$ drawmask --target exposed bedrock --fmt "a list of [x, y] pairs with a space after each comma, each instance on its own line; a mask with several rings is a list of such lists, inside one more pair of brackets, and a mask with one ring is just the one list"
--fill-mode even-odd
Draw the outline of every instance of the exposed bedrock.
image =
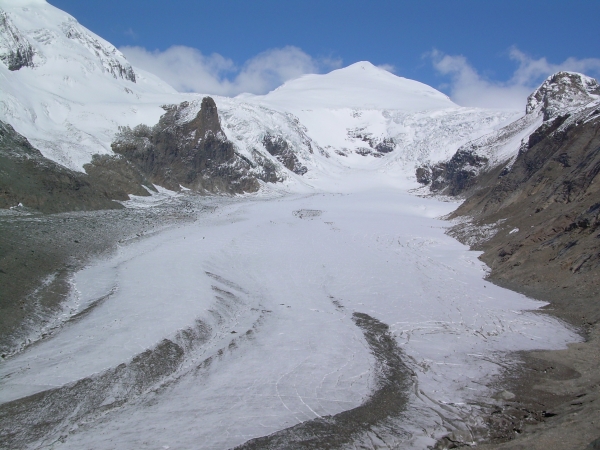
[[[470, 216], [480, 225], [500, 224], [497, 233], [488, 240], [479, 244], [478, 248], [486, 250], [482, 258], [493, 270], [492, 276], [506, 283], [524, 286], [534, 294], [556, 298], [567, 315], [571, 315], [570, 306], [574, 306], [572, 313], [577, 322], [594, 322], [600, 319], [600, 284], [597, 276], [600, 270], [600, 193], [599, 189], [600, 157], [600, 114], [586, 122], [571, 124], [565, 127], [555, 127], [552, 122], [535, 131], [534, 145], [520, 152], [510, 170], [495, 177], [480, 177], [478, 189], [455, 211], [454, 216]], [[458, 226], [456, 235], [461, 236]], [[562, 121], [560, 115], [555, 121]]]
[[304, 175], [308, 170], [305, 166], [301, 164], [296, 155], [286, 140], [279, 136], [273, 136], [269, 134], [266, 134], [263, 139], [263, 144], [266, 150], [279, 161], [289, 170], [299, 175]]
[[141, 124], [133, 129], [123, 128], [112, 145], [114, 152], [122, 155], [134, 165], [154, 183], [176, 191], [184, 187], [200, 192], [213, 193], [231, 193], [252, 192], [258, 190], [259, 185], [257, 180], [249, 171], [251, 167], [248, 161], [236, 154], [233, 144], [228, 140], [220, 126], [216, 104], [212, 98], [206, 96], [202, 101], [201, 109], [193, 120], [186, 123], [183, 116], [189, 103], [185, 103], [165, 107], [166, 112], [153, 128]]
[[436, 192], [443, 192], [449, 195], [460, 195], [473, 186], [477, 181], [478, 169], [486, 165], [489, 160], [485, 157], [480, 155], [469, 149], [459, 149], [448, 162], [442, 162], [432, 166], [423, 166], [416, 169], [417, 182], [430, 186], [431, 191]]
[[25, 67], [33, 67], [33, 63], [34, 51], [31, 45], [27, 39], [15, 26], [10, 19], [5, 11], [0, 10], [0, 61], [4, 63], [10, 71], [15, 71]]
[[[581, 448], [593, 441], [587, 448], [594, 448], [597, 436], [598, 358], [600, 319], [600, 116], [599, 87], [596, 80], [577, 74], [562, 72], [547, 79], [528, 99], [525, 121], [536, 115], [539, 126], [525, 136], [512, 160], [483, 165], [478, 171], [467, 157], [463, 168], [473, 168], [470, 186], [465, 190], [460, 181], [449, 175], [448, 162], [440, 165], [445, 172], [434, 174], [434, 169], [421, 168], [416, 172], [419, 182], [431, 185], [433, 192], [435, 176], [439, 177], [443, 193], [463, 195], [466, 199], [450, 218], [462, 218], [461, 222], [450, 229], [449, 234], [483, 253], [480, 257], [491, 269], [489, 278], [500, 285], [549, 302], [549, 310], [579, 328], [588, 340], [563, 350], [522, 355], [527, 364], [515, 375], [508, 372], [508, 382], [518, 396], [504, 407], [501, 413], [490, 419], [495, 424], [497, 436], [490, 436], [495, 443], [488, 448]], [[535, 427], [521, 429], [520, 423], [538, 423]], [[495, 141], [488, 138], [488, 155]], [[483, 154], [486, 148], [480, 145], [476, 154]], [[458, 161], [458, 153], [450, 161]], [[508, 426], [499, 423], [504, 419]]]

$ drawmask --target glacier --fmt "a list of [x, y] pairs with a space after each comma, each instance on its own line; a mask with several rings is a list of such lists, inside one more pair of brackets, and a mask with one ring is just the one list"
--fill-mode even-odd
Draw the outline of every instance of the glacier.
[[[511, 361], [510, 351], [561, 347], [578, 339], [577, 334], [555, 319], [532, 312], [544, 304], [484, 281], [486, 268], [469, 249], [443, 233], [448, 225], [437, 218], [453, 210], [456, 204], [417, 197], [384, 178], [375, 182], [369, 174], [348, 174], [345, 192], [323, 191], [306, 194], [275, 194], [226, 200], [204, 200], [211, 206], [194, 222], [122, 247], [114, 256], [94, 263], [73, 276], [72, 302], [83, 312], [92, 303], [92, 310], [67, 322], [51, 337], [7, 360], [0, 368], [0, 401], [4, 403], [38, 393], [65, 407], [64, 416], [52, 417], [42, 401], [29, 408], [30, 419], [54, 423], [49, 433], [30, 445], [41, 449], [53, 442], [53, 448], [229, 448], [305, 421], [332, 416], [361, 406], [378, 387], [378, 362], [352, 317], [361, 313], [387, 325], [407, 369], [407, 401], [390, 423], [377, 423], [354, 440], [365, 443], [377, 435], [382, 447], [395, 442], [406, 448], [424, 448], [451, 430], [481, 427], [478, 411], [492, 403], [493, 389], [485, 385]], [[138, 367], [147, 360], [160, 366], [145, 373]], [[82, 394], [81, 383], [94, 387]]]

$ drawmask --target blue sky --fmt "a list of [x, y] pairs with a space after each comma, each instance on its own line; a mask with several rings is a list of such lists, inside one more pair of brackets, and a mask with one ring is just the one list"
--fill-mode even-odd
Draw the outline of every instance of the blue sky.
[[290, 78], [309, 72], [324, 72], [363, 60], [385, 67], [398, 75], [424, 82], [447, 93], [460, 104], [485, 106], [516, 107], [524, 101], [523, 97], [553, 71], [565, 69], [583, 72], [595, 77], [600, 76], [600, 0], [545, 1], [429, 0], [408, 1], [368, 0], [293, 0], [215, 1], [191, 0], [167, 2], [156, 0], [49, 0], [51, 4], [73, 15], [85, 26], [120, 48], [135, 65], [156, 73], [179, 90], [231, 95], [244, 91], [266, 92]]

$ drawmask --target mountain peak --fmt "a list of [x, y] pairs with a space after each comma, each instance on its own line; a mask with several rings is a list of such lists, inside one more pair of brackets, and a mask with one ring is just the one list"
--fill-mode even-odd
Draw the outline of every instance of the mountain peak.
[[310, 74], [291, 80], [264, 96], [255, 97], [258, 101], [286, 110], [317, 109], [321, 108], [334, 109], [350, 108], [355, 109], [382, 109], [413, 111], [442, 109], [457, 106], [446, 95], [423, 83], [397, 76], [366, 61], [362, 61], [326, 74]]
[[526, 113], [529, 114], [539, 109], [544, 115], [544, 120], [548, 120], [557, 116], [566, 110], [582, 107], [593, 101], [598, 99], [600, 95], [600, 86], [595, 79], [579, 73], [566, 71], [561, 71], [552, 75], [545, 80], [540, 87], [533, 92], [527, 99]]
[[359, 61], [339, 70], [365, 70], [378, 71], [385, 70], [376, 66], [370, 62], [368, 61]]

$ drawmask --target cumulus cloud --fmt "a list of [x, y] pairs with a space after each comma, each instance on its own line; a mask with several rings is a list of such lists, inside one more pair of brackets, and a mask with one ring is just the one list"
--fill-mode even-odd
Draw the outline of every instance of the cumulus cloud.
[[263, 94], [279, 86], [286, 81], [308, 73], [318, 73], [340, 67], [342, 61], [333, 59], [315, 59], [297, 47], [289, 46], [265, 51], [252, 58], [239, 67], [230, 59], [218, 54], [205, 55], [197, 49], [184, 46], [173, 46], [164, 51], [149, 51], [143, 47], [133, 46], [119, 48], [133, 65], [157, 75], [180, 92], [196, 92], [219, 95], [232, 96], [245, 92]]
[[448, 86], [451, 98], [457, 103], [464, 106], [473, 106], [494, 108], [523, 109], [528, 95], [546, 78], [554, 73], [562, 70], [578, 72], [597, 77], [600, 73], [600, 59], [594, 58], [581, 59], [569, 58], [561, 63], [556, 64], [548, 62], [546, 58], [535, 59], [516, 48], [512, 48], [509, 53], [509, 58], [517, 63], [517, 68], [509, 80], [505, 81], [491, 80], [483, 76], [461, 55], [447, 55], [437, 50], [433, 51], [427, 55], [432, 61], [434, 67], [439, 73], [450, 77], [450, 82]]

